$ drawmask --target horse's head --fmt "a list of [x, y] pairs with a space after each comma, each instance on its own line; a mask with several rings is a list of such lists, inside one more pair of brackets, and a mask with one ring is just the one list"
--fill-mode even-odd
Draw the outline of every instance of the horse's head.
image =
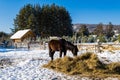
[[75, 45], [72, 51], [73, 55], [76, 56], [77, 56], [78, 49], [76, 45]]

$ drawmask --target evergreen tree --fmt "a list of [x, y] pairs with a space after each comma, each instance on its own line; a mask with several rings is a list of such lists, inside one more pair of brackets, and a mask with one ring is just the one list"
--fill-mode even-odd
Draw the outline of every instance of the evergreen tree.
[[113, 26], [111, 22], [108, 22], [110, 23], [106, 26], [105, 33], [106, 37], [109, 38], [113, 36], [114, 34], [113, 30]]
[[42, 9], [38, 4], [33, 6], [34, 5], [28, 4], [26, 5], [21, 9], [20, 10], [19, 14], [18, 14], [14, 20], [14, 29], [10, 29], [14, 32], [16, 32], [18, 30], [23, 29], [27, 29], [29, 28], [33, 30], [36, 35], [40, 35], [44, 37], [47, 36], [61, 36], [65, 35], [68, 36], [72, 36], [73, 31], [71, 21], [72, 21], [70, 16], [68, 12], [64, 7], [60, 7], [54, 4], [50, 5], [52, 6], [46, 5], [42, 6]]
[[28, 27], [29, 23], [29, 18], [34, 11], [33, 10], [33, 6], [31, 4], [27, 4], [29, 5], [24, 6], [20, 11], [18, 15], [17, 15], [15, 20], [14, 18], [14, 24], [15, 28], [18, 28], [16, 30], [22, 29], [26, 29], [30, 27]]
[[67, 35], [65, 36], [69, 35], [68, 36], [72, 35], [73, 32], [71, 31], [73, 31], [71, 21], [71, 19], [68, 12], [67, 12], [65, 8], [57, 6], [54, 4], [50, 6], [49, 5], [45, 6], [42, 7], [42, 13], [41, 17], [42, 21], [41, 22], [41, 26], [44, 26], [44, 28], [42, 28], [41, 32], [43, 33], [40, 35], [47, 36], [60, 36]]
[[37, 21], [40, 21], [40, 15], [41, 7], [38, 5], [32, 6], [34, 5], [29, 4], [25, 5], [22, 9], [21, 8], [19, 14], [17, 14], [16, 18], [14, 20], [14, 29], [11, 29], [13, 33], [19, 30], [24, 29], [29, 29], [33, 30], [34, 33], [36, 33], [36, 35], [39, 35], [39, 32], [40, 22]]
[[104, 35], [103, 24], [101, 23], [97, 25], [93, 32], [95, 35], [99, 36]]
[[41, 8], [39, 4], [35, 4], [37, 5], [34, 5], [35, 13], [35, 17], [36, 23], [35, 30], [36, 28], [35, 32], [37, 36], [40, 36], [40, 32], [41, 22]]
[[86, 25], [85, 24], [81, 25], [81, 26], [79, 30], [78, 34], [82, 36], [89, 36], [89, 31]]

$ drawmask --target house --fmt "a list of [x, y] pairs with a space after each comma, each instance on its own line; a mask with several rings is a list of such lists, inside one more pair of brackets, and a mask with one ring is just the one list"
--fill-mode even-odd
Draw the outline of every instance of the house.
[[33, 30], [28, 29], [24, 30], [20, 30], [18, 31], [9, 38], [13, 40], [13, 42], [22, 42], [26, 40], [28, 40], [34, 38], [35, 38], [35, 34], [31, 31]]
[[16, 44], [13, 45], [18, 46], [19, 43], [20, 45], [24, 43], [25, 43], [25, 44], [34, 39], [35, 39], [36, 36], [35, 35], [32, 31], [31, 29], [27, 29], [23, 30], [20, 30], [18, 31], [9, 38], [13, 40], [12, 41]]

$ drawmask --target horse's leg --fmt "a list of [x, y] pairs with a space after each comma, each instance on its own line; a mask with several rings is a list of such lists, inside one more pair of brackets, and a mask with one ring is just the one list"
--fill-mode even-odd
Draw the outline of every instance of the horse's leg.
[[66, 56], [66, 52], [68, 51], [64, 50], [64, 56]]
[[55, 51], [51, 52], [51, 53], [50, 57], [51, 55], [51, 60], [53, 60], [53, 58]]
[[51, 57], [52, 51], [53, 50], [49, 49], [49, 57]]
[[62, 50], [60, 50], [60, 59], [62, 56]]

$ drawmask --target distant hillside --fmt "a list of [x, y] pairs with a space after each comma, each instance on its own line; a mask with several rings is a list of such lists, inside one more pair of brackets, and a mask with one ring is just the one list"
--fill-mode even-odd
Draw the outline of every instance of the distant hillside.
[[[98, 24], [85, 24], [90, 32], [93, 32], [96, 27]], [[84, 25], [82, 24], [73, 24], [73, 28], [75, 32], [76, 31], [80, 29], [81, 25]], [[113, 27], [114, 30], [118, 30], [120, 34], [120, 25], [114, 25], [114, 29]], [[108, 25], [103, 24], [103, 28], [106, 29], [104, 28]]]

